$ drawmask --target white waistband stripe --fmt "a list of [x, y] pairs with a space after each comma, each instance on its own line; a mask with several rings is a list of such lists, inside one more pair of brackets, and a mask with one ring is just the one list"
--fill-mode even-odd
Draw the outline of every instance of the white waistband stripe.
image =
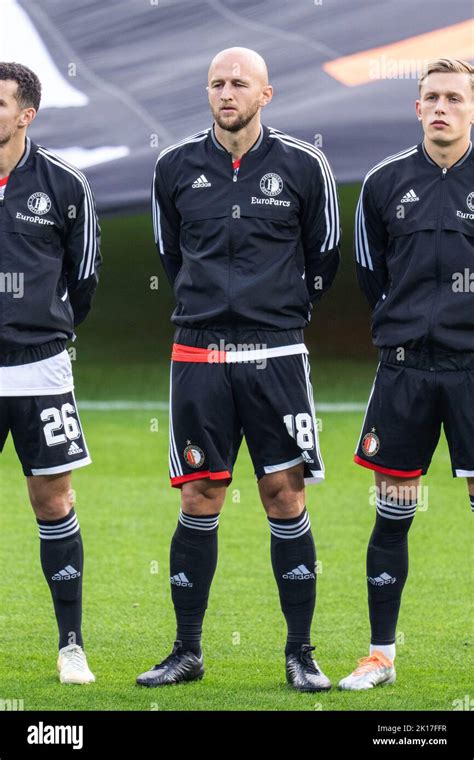
[[[278, 346], [270, 348], [255, 349], [231, 351], [226, 351], [225, 354], [226, 363], [232, 363], [258, 361], [263, 359], [274, 358], [291, 355], [304, 354], [308, 354], [308, 350], [304, 343], [296, 344], [282, 346]], [[209, 360], [212, 364], [212, 351]]]

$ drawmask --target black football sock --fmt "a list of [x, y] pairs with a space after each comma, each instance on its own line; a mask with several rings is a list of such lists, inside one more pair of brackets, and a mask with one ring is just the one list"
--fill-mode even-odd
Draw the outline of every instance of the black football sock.
[[474, 495], [470, 495], [470, 498], [471, 510], [474, 514]]
[[416, 512], [416, 501], [405, 501], [378, 497], [376, 521], [369, 542], [367, 553], [367, 578], [369, 613], [371, 628], [371, 645], [389, 645], [395, 643], [397, 623], [402, 593], [408, 574], [408, 532]]
[[82, 601], [83, 553], [82, 539], [79, 524], [73, 507], [66, 517], [50, 521], [41, 520], [37, 519], [40, 538], [40, 555], [42, 568], [51, 592], [59, 631], [59, 648], [74, 644], [84, 646], [81, 631]]
[[299, 651], [302, 644], [310, 644], [310, 631], [316, 599], [316, 552], [308, 514], [305, 508], [298, 517], [287, 519], [268, 518], [271, 532], [271, 561], [279, 592], [281, 608], [288, 628], [285, 656]]
[[218, 538], [217, 537], [219, 514], [200, 516], [188, 515], [181, 510], [177, 527], [171, 543], [170, 560], [170, 573], [171, 593], [175, 611], [177, 624], [176, 639], [182, 641], [183, 651], [190, 651], [199, 656], [201, 652], [201, 641], [203, 620], [207, 607], [210, 589], [217, 563]]

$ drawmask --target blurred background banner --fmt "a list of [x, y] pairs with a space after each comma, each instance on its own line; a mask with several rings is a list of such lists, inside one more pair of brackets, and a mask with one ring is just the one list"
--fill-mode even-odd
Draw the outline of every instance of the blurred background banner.
[[237, 44], [256, 49], [266, 59], [275, 92], [274, 102], [263, 112], [263, 122], [323, 147], [340, 183], [361, 181], [368, 169], [379, 159], [419, 140], [419, 129], [413, 113], [417, 69], [426, 60], [440, 55], [467, 58], [473, 54], [472, 1], [462, 0], [447, 4], [444, 0], [399, 0], [394, 2], [339, 0], [83, 0], [0, 0], [0, 60], [19, 60], [40, 74], [44, 89], [41, 117], [30, 130], [33, 138], [86, 170], [94, 186], [100, 211], [147, 211], [152, 164], [158, 150], [211, 124], [205, 90], [208, 64], [216, 51]]
[[[341, 270], [332, 289], [315, 311], [305, 338], [317, 357], [375, 360], [370, 338], [370, 313], [356, 283], [352, 252], [353, 218], [362, 178], [377, 161], [422, 140], [414, 109], [418, 70], [428, 59], [441, 56], [473, 58], [472, 0], [447, 3], [443, 0], [400, 0], [396, 2], [337, 0], [0, 0], [0, 60], [18, 61], [32, 67], [44, 85], [42, 105], [30, 132], [32, 138], [84, 170], [92, 184], [101, 218], [104, 264], [102, 279], [91, 316], [79, 332], [82, 366], [90, 359], [90, 371], [113, 361], [134, 362], [139, 384], [145, 377], [138, 369], [139, 362], [168, 361], [172, 329], [169, 319], [175, 301], [160, 266], [152, 237], [149, 190], [158, 151], [212, 124], [206, 93], [208, 63], [219, 50], [236, 44], [256, 49], [266, 59], [275, 93], [272, 103], [261, 113], [263, 122], [317, 145], [325, 152], [338, 179], [343, 233]], [[150, 278], [159, 275], [159, 292], [150, 288]]]

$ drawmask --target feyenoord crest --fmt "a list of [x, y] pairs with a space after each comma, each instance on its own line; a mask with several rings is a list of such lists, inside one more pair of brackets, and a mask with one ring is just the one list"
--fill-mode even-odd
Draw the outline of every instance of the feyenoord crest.
[[49, 197], [46, 193], [42, 192], [36, 192], [29, 197], [27, 202], [28, 208], [31, 212], [37, 215], [43, 215], [49, 211], [51, 207], [51, 201]]
[[375, 427], [373, 430], [365, 435], [362, 441], [362, 449], [365, 454], [370, 457], [374, 456], [379, 450], [380, 446], [380, 441], [378, 437], [375, 433]]
[[185, 460], [188, 465], [193, 468], [197, 468], [201, 467], [204, 463], [205, 459], [205, 455], [202, 449], [198, 446], [187, 441], [187, 445], [188, 444], [184, 450], [183, 455]]
[[268, 173], [262, 177], [260, 181], [260, 189], [265, 195], [273, 197], [281, 193], [283, 186], [283, 182], [281, 178], [278, 174], [274, 173]]
[[467, 196], [466, 202], [468, 207], [471, 212], [474, 212], [474, 191]]

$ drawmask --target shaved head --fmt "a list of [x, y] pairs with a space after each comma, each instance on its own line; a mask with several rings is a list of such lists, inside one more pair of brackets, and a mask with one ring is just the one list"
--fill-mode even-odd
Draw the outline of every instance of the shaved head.
[[227, 132], [239, 133], [250, 125], [251, 130], [259, 127], [259, 115], [261, 108], [271, 101], [273, 89], [268, 82], [268, 73], [265, 61], [256, 51], [242, 47], [233, 47], [220, 51], [211, 62], [208, 73], [208, 92], [210, 105], [215, 121], [219, 128]]
[[250, 77], [254, 81], [256, 80], [263, 87], [268, 86], [268, 72], [266, 64], [262, 56], [255, 51], [244, 47], [231, 47], [223, 50], [216, 54], [210, 65], [208, 75], [208, 79], [210, 82], [214, 71], [218, 68], [226, 68], [231, 70], [233, 75], [237, 77], [242, 76]]

